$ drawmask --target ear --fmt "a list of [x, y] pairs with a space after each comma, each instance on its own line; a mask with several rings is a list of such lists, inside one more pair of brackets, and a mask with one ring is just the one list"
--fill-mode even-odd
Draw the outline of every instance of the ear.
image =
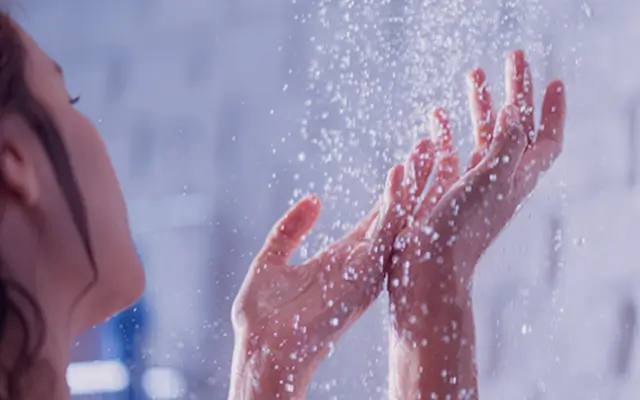
[[23, 140], [17, 139], [10, 133], [0, 140], [0, 178], [6, 190], [20, 202], [27, 206], [33, 206], [37, 202], [40, 192], [39, 183], [37, 178], [36, 167], [33, 158], [28, 156], [28, 144]]

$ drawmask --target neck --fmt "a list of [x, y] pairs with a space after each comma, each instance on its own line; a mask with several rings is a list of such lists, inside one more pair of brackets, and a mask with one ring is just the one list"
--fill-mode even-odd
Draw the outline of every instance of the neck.
[[7, 389], [7, 378], [14, 379], [12, 383], [22, 389], [19, 399], [30, 400], [65, 400], [70, 397], [66, 379], [66, 372], [71, 356], [72, 344], [81, 324], [78, 316], [74, 314], [74, 302], [79, 292], [77, 282], [83, 280], [84, 276], [78, 276], [77, 260], [68, 258], [63, 255], [74, 253], [67, 247], [76, 242], [68, 239], [71, 235], [49, 232], [50, 224], [43, 224], [41, 216], [28, 214], [32, 210], [26, 210], [15, 204], [9, 202], [3, 210], [0, 228], [0, 264], [3, 279], [0, 283], [6, 291], [8, 302], [2, 306], [7, 313], [3, 329], [0, 333], [0, 397], [7, 398], [1, 393]]
[[[27, 400], [66, 400], [70, 397], [66, 377], [66, 371], [70, 361], [72, 344], [75, 336], [68, 322], [68, 318], [58, 318], [64, 315], [55, 311], [56, 306], [55, 302], [38, 302], [41, 313], [32, 312], [32, 307], [20, 307], [24, 300], [18, 301], [13, 299], [21, 312], [20, 316], [14, 313], [8, 313], [4, 334], [0, 346], [0, 364], [4, 369], [18, 374], [11, 383], [16, 384], [21, 388], [21, 398]], [[2, 380], [7, 378], [3, 375]]]
[[[45, 342], [37, 361], [33, 372], [28, 375], [28, 381], [33, 383], [28, 386], [36, 389], [31, 396], [33, 400], [47, 399], [60, 400], [66, 400], [70, 398], [70, 394], [66, 377], [67, 369], [70, 363], [71, 357], [71, 350], [74, 337], [68, 330], [61, 327], [55, 331], [53, 326], [49, 325]], [[38, 382], [50, 382], [49, 387]]]

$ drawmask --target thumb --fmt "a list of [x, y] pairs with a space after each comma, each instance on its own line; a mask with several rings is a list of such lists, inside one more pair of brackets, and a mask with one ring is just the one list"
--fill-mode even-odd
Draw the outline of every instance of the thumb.
[[478, 166], [480, 170], [494, 174], [500, 174], [499, 180], [510, 179], [515, 172], [524, 152], [527, 143], [526, 136], [520, 122], [518, 110], [514, 105], [507, 105], [501, 109], [498, 115], [492, 143], [489, 151], [483, 162]]
[[285, 264], [291, 256], [293, 252], [299, 245], [303, 238], [310, 230], [317, 219], [321, 208], [320, 201], [315, 195], [308, 195], [293, 206], [274, 226], [268, 236], [263, 247], [256, 258], [259, 262], [254, 265], [275, 264]]

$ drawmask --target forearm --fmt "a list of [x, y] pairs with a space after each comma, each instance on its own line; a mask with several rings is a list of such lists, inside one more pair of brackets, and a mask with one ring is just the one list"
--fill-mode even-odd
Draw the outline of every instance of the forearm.
[[478, 399], [477, 376], [475, 361], [475, 335], [472, 309], [469, 301], [469, 305], [451, 304], [443, 304], [438, 307], [438, 315], [430, 316], [419, 322], [423, 327], [418, 328], [423, 334], [417, 335], [415, 329], [411, 335], [392, 330], [390, 337], [390, 400], [411, 400], [427, 398], [473, 400]]
[[310, 372], [306, 369], [294, 364], [289, 360], [280, 363], [277, 356], [270, 354], [265, 354], [261, 351], [255, 352], [247, 351], [246, 347], [237, 344], [234, 350], [231, 373], [229, 400], [249, 400], [268, 399], [295, 400], [304, 400], [311, 376]]

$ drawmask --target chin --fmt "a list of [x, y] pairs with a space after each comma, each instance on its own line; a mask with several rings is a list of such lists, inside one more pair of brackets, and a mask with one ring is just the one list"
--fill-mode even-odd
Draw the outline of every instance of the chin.
[[87, 295], [87, 307], [89, 315], [89, 321], [88, 327], [93, 326], [101, 323], [115, 314], [129, 307], [138, 301], [141, 297], [144, 291], [146, 282], [144, 270], [138, 258], [129, 262], [125, 262], [106, 270], [99, 270], [98, 279], [95, 286]]
[[114, 304], [114, 308], [117, 308], [114, 313], [120, 311], [129, 307], [139, 300], [143, 294], [146, 286], [146, 277], [144, 269], [139, 259], [135, 256], [135, 261], [130, 264], [126, 269], [127, 271], [117, 281], [114, 290], [114, 298], [119, 299], [121, 303], [117, 304]]

